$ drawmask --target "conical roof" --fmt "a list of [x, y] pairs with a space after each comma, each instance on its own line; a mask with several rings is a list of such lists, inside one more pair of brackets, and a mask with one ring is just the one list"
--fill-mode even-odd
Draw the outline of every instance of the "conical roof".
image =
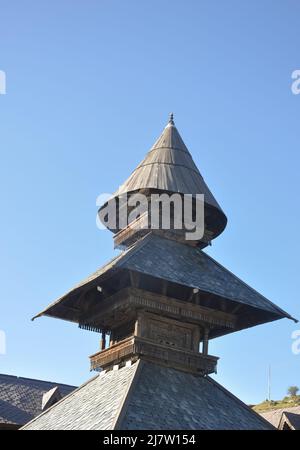
[[171, 192], [176, 192], [184, 194], [204, 194], [206, 203], [220, 210], [222, 210], [210, 191], [198, 169], [194, 162], [190, 153], [183, 141], [174, 123], [173, 114], [171, 114], [169, 122], [142, 162], [137, 167], [132, 173], [128, 179], [123, 183], [115, 194], [116, 195], [137, 191], [143, 189], [156, 189]]
[[198, 194], [204, 194], [205, 213], [205, 229], [209, 231], [210, 240], [219, 235], [224, 229], [227, 222], [227, 218], [205, 182], [195, 163], [189, 151], [183, 141], [174, 123], [173, 114], [171, 114], [167, 125], [160, 136], [151, 148], [142, 162], [136, 168], [129, 177], [119, 188], [111, 198], [118, 198], [124, 195], [130, 195], [139, 192], [155, 192], [172, 194], [174, 193], [195, 195]]

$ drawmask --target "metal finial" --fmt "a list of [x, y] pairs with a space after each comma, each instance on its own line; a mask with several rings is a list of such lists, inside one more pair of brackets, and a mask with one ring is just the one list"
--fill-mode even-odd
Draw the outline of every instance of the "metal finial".
[[175, 125], [174, 124], [174, 114], [172, 113], [170, 113], [169, 118], [169, 124]]

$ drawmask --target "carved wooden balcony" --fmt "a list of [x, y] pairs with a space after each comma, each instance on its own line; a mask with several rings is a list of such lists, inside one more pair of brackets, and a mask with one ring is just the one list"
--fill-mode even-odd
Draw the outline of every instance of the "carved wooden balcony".
[[97, 370], [106, 369], [113, 365], [123, 363], [127, 360], [140, 358], [141, 357], [153, 362], [158, 362], [163, 365], [178, 368], [178, 369], [202, 375], [205, 375], [216, 372], [218, 358], [210, 355], [173, 347], [155, 342], [146, 338], [136, 336], [132, 336], [106, 349], [96, 353], [90, 357], [91, 370]]

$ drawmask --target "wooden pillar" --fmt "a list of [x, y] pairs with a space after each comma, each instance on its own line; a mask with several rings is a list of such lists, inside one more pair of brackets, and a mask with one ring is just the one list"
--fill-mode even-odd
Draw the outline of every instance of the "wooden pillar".
[[135, 322], [134, 330], [134, 334], [135, 336], [139, 336], [140, 338], [141, 334], [141, 326], [142, 318], [141, 314], [138, 314]]
[[115, 336], [115, 332], [112, 330], [111, 329], [110, 336], [109, 347], [113, 346], [117, 341], [116, 342]]
[[106, 341], [105, 343], [106, 334], [103, 330], [102, 332], [100, 342], [100, 349], [103, 350], [105, 349]]
[[209, 332], [209, 328], [206, 327], [204, 330], [203, 345], [203, 349], [202, 353], [205, 355], [208, 355], [208, 344]]

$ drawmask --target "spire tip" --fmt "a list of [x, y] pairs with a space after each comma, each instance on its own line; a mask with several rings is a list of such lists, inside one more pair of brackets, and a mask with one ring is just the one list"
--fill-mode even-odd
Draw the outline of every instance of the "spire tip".
[[169, 118], [169, 124], [174, 125], [174, 114], [172, 113], [170, 113]]

